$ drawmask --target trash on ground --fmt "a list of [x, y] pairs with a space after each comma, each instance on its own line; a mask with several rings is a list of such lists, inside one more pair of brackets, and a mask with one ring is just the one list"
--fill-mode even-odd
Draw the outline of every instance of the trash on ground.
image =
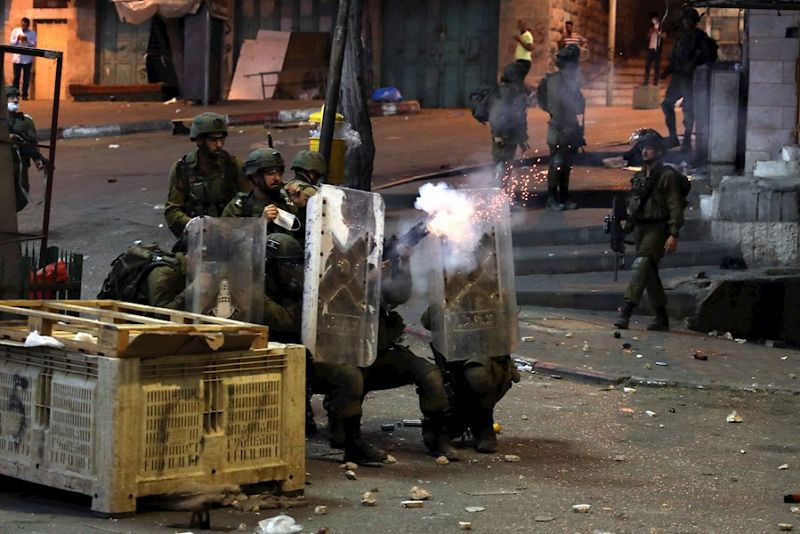
[[542, 515], [538, 515], [534, 517], [534, 521], [537, 522], [550, 522], [555, 520], [556, 519], [552, 516]]
[[732, 340], [734, 339], [733, 335], [729, 332], [726, 332], [723, 336], [724, 338], [728, 340]]
[[459, 529], [465, 531], [472, 530], [472, 526], [471, 522], [459, 522]]
[[485, 511], [485, 507], [479, 506], [467, 506], [469, 507], [465, 507], [465, 511], [469, 513], [473, 513]]
[[109, 144], [108, 147], [110, 149], [116, 149], [120, 147], [120, 145], [118, 144]]
[[726, 417], [726, 421], [729, 423], [739, 423], [743, 422], [743, 418], [734, 410]]
[[394, 464], [398, 462], [397, 461], [396, 458], [391, 455], [387, 455], [387, 456], [383, 461], [382, 463], [388, 465]]
[[742, 338], [735, 338], [734, 340], [736, 343], [743, 344], [747, 342], [747, 340]]
[[535, 341], [535, 337], [533, 336], [524, 336], [520, 339], [524, 342], [533, 342]]
[[362, 494], [361, 504], [365, 506], [374, 506], [377, 504], [377, 500], [372, 492], [368, 491]]
[[295, 519], [287, 515], [282, 514], [277, 516], [260, 521], [254, 534], [294, 534], [302, 531], [303, 527], [295, 522]]
[[403, 426], [406, 427], [421, 427], [422, 423], [420, 419], [406, 419], [404, 420], [403, 421]]
[[779, 470], [787, 470], [789, 467], [789, 465], [787, 464], [783, 464], [778, 467]]
[[622, 462], [625, 461], [626, 457], [623, 455], [619, 454], [614, 456], [614, 461], [618, 462]]
[[793, 524], [783, 523], [779, 523], [778, 526], [781, 531], [792, 531], [793, 529]]
[[406, 500], [401, 502], [401, 504], [403, 508], [420, 508], [424, 507], [424, 501], [420, 500]]
[[503, 456], [504, 462], [512, 463], [515, 462], [519, 462], [521, 458], [517, 455], [509, 454], [507, 454]]
[[340, 469], [350, 470], [354, 471], [358, 469], [358, 465], [356, 463], [352, 462], [347, 462], [340, 465]]
[[800, 514], [800, 507], [798, 506], [794, 506], [790, 507], [790, 513]]
[[574, 338], [574, 333], [570, 331], [571, 332], [566, 332], [565, 335], [566, 338]]
[[73, 338], [73, 340], [77, 341], [82, 342], [96, 343], [98, 338], [86, 332], [77, 332]]
[[643, 413], [647, 416], [650, 417], [656, 417], [657, 413], [651, 410], [647, 410]]
[[502, 433], [502, 424], [498, 422], [494, 422], [493, 425], [493, 429], [496, 434], [498, 434]]
[[588, 341], [584, 341], [582, 348], [582, 351], [587, 353], [591, 351], [590, 345], [589, 345]]
[[623, 387], [623, 392], [626, 393], [631, 394], [629, 393], [634, 393], [636, 392], [636, 388], [630, 387]]
[[641, 354], [636, 354], [636, 358], [640, 358], [639, 359], [643, 358], [643, 355]]
[[349, 480], [357, 480], [357, 477], [355, 471], [351, 470], [347, 470], [345, 473], [346, 478]]
[[632, 336], [632, 340], [634, 341], [638, 341], [640, 340], [638, 336]]
[[409, 491], [408, 495], [409, 499], [414, 500], [426, 500], [431, 498], [432, 494], [428, 490], [421, 488], [417, 486], [413, 486]]
[[522, 417], [521, 415], [522, 420], [528, 420], [528, 416], [523, 414]]
[[442, 455], [443, 456], [440, 456], [435, 459], [435, 463], [440, 466], [448, 465], [450, 462], [448, 458], [446, 456]]
[[617, 339], [620, 339], [621, 337], [621, 333], [619, 331], [615, 331], [613, 334], [613, 337]]
[[314, 508], [314, 514], [319, 515], [326, 515], [328, 511], [328, 510], [327, 506], [323, 505], [319, 505]]
[[390, 423], [388, 424], [381, 424], [381, 430], [387, 432], [391, 432], [391, 431], [395, 430], [395, 425]]
[[587, 504], [576, 504], [571, 507], [573, 512], [578, 513], [589, 513], [590, 509], [591, 509], [591, 505]]
[[657, 366], [669, 366], [669, 363], [667, 362], [661, 361], [657, 361], [655, 362]]

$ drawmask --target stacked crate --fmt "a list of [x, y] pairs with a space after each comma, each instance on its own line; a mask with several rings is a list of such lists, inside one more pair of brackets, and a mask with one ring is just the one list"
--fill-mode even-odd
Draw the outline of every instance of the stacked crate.
[[[0, 323], [0, 474], [92, 496], [92, 510], [109, 516], [135, 512], [137, 497], [178, 491], [187, 484], [248, 484], [275, 480], [285, 492], [303, 492], [305, 471], [304, 425], [305, 407], [305, 349], [299, 345], [268, 344], [266, 327], [189, 313], [111, 301], [0, 301], [0, 311], [9, 319]], [[61, 341], [67, 348], [25, 347], [23, 342], [32, 329]]]

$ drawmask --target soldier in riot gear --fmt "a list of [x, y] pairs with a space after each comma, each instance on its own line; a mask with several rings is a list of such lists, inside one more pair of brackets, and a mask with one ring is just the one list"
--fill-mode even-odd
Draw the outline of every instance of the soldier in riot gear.
[[491, 127], [492, 143], [492, 157], [497, 166], [497, 173], [502, 178], [506, 177], [510, 171], [510, 166], [515, 157], [518, 147], [524, 151], [528, 149], [527, 116], [527, 93], [523, 84], [524, 76], [519, 63], [509, 63], [504, 69], [500, 79], [500, 83], [489, 102], [489, 123]]
[[302, 208], [307, 204], [308, 199], [316, 192], [318, 183], [325, 178], [327, 171], [327, 164], [321, 153], [310, 150], [299, 150], [295, 156], [292, 162], [290, 169], [294, 171], [294, 178], [288, 181], [284, 187], [289, 198], [297, 207]]
[[681, 12], [681, 23], [682, 31], [677, 38], [675, 45], [670, 55], [668, 66], [661, 75], [662, 80], [671, 74], [672, 78], [667, 88], [665, 98], [661, 105], [669, 135], [665, 142], [666, 150], [679, 145], [676, 127], [676, 120], [674, 106], [679, 99], [683, 98], [682, 105], [685, 131], [683, 137], [682, 148], [685, 152], [691, 150], [691, 137], [694, 124], [693, 91], [693, 82], [694, 72], [697, 66], [717, 60], [716, 42], [704, 32], [696, 27], [701, 17], [696, 9], [688, 7]]
[[176, 237], [180, 237], [186, 224], [192, 217], [201, 216], [219, 217], [227, 204], [231, 201], [238, 191], [249, 191], [251, 185], [244, 181], [242, 174], [243, 165], [240, 160], [223, 149], [228, 132], [226, 117], [216, 113], [204, 112], [195, 117], [191, 125], [190, 139], [196, 142], [198, 148], [186, 154], [174, 164], [171, 170], [169, 192], [165, 206], [164, 215], [169, 228]]
[[580, 50], [577, 45], [569, 44], [556, 53], [556, 65], [560, 71], [548, 78], [546, 90], [548, 111], [551, 117], [548, 123], [547, 143], [550, 149], [550, 160], [548, 172], [548, 193], [547, 208], [553, 210], [576, 209], [577, 204], [569, 200], [569, 180], [574, 156], [580, 147], [585, 145], [583, 128], [577, 117], [585, 112], [585, 101], [580, 89], [580, 74], [578, 68]]
[[294, 214], [295, 209], [289, 202], [283, 187], [282, 181], [285, 167], [283, 158], [277, 150], [270, 148], [260, 148], [251, 152], [245, 164], [245, 177], [252, 183], [253, 187], [248, 193], [238, 193], [225, 207], [222, 213], [222, 217], [243, 217], [260, 216], [268, 219], [268, 232], [285, 232], [300, 236], [298, 229], [288, 229], [276, 223], [280, 210]]
[[10, 138], [12, 142], [12, 158], [16, 203], [16, 212], [21, 211], [28, 203], [28, 195], [30, 190], [28, 173], [32, 160], [38, 170], [44, 170], [47, 160], [36, 147], [37, 135], [35, 124], [33, 120], [29, 115], [19, 111], [20, 90], [12, 86], [7, 86], [6, 90], [8, 110], [8, 121]]
[[685, 198], [688, 193], [688, 180], [674, 169], [663, 165], [660, 161], [665, 152], [664, 139], [656, 131], [643, 135], [639, 141], [644, 167], [631, 178], [631, 190], [627, 200], [628, 230], [633, 230], [636, 253], [636, 258], [631, 268], [631, 280], [624, 294], [625, 303], [614, 324], [618, 328], [627, 329], [632, 312], [646, 289], [651, 306], [656, 310], [656, 317], [648, 326], [648, 330], [669, 330], [669, 322], [666, 308], [667, 300], [658, 270], [659, 261], [665, 254], [677, 250], [680, 230], [684, 221]]

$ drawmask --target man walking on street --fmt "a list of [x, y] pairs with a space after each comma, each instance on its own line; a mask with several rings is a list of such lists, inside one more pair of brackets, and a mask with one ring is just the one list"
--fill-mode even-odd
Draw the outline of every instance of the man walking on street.
[[656, 318], [648, 325], [647, 330], [669, 330], [669, 322], [666, 309], [667, 299], [659, 274], [658, 267], [660, 259], [666, 254], [677, 250], [680, 230], [684, 222], [685, 199], [688, 192], [688, 179], [672, 168], [663, 165], [660, 161], [665, 152], [664, 141], [660, 134], [653, 132], [644, 135], [640, 142], [644, 167], [631, 178], [631, 190], [627, 199], [628, 229], [633, 231], [636, 257], [631, 268], [631, 280], [624, 294], [625, 303], [614, 324], [619, 329], [628, 329], [631, 315], [646, 289], [651, 306], [656, 310]]
[[580, 75], [578, 71], [578, 65], [580, 53], [578, 46], [573, 44], [561, 49], [556, 55], [556, 62], [559, 72], [552, 75], [546, 80], [547, 107], [550, 117], [548, 125], [547, 142], [550, 149], [550, 162], [548, 172], [548, 192], [547, 209], [553, 210], [576, 209], [577, 204], [569, 200], [569, 180], [574, 156], [578, 149], [585, 144], [582, 127], [577, 117], [585, 112], [585, 101], [580, 89]]
[[[12, 58], [13, 68], [13, 80], [12, 84], [16, 89], [20, 89], [20, 79], [22, 74], [22, 86], [21, 91], [23, 100], [27, 100], [29, 96], [29, 91], [31, 72], [33, 61], [33, 57], [25, 54], [13, 54]], [[30, 48], [35, 48], [37, 45], [36, 33], [30, 29], [30, 19], [26, 17], [22, 18], [20, 27], [14, 28], [9, 41], [11, 45]]]

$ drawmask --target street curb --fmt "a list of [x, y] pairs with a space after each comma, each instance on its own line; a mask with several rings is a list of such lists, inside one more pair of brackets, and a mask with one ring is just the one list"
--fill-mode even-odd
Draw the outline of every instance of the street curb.
[[[99, 137], [119, 136], [131, 134], [171, 130], [173, 125], [171, 120], [161, 119], [154, 120], [102, 125], [78, 125], [59, 127], [57, 133], [57, 139], [73, 139]], [[320, 110], [316, 108], [299, 108], [283, 110], [272, 110], [264, 112], [228, 114], [228, 124], [232, 126], [259, 125], [268, 122], [295, 122], [308, 121], [310, 115]], [[418, 101], [412, 100], [396, 103], [376, 103], [371, 101], [368, 105], [370, 117], [414, 114], [420, 111], [421, 107]], [[48, 140], [50, 134], [49, 129], [41, 129], [38, 136], [39, 140]]]
[[546, 373], [552, 376], [568, 377], [580, 381], [598, 384], [617, 385], [621, 384], [630, 378], [624, 375], [620, 376], [615, 376], [595, 371], [589, 371], [563, 366], [553, 362], [537, 361], [531, 366], [536, 373]]

